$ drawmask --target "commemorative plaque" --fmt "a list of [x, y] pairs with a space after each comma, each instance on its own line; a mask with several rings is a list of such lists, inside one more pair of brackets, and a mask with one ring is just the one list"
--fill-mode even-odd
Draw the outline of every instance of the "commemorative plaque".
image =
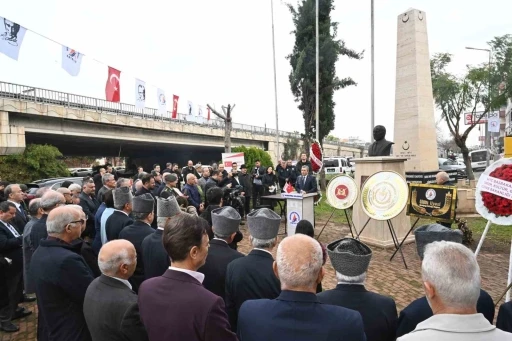
[[340, 175], [330, 180], [326, 193], [328, 203], [333, 207], [337, 209], [341, 209], [345, 210], [353, 206], [357, 199], [358, 195], [358, 189], [356, 183], [350, 176], [344, 175]]
[[411, 183], [410, 186], [409, 199], [407, 207], [407, 215], [425, 218], [445, 222], [452, 222], [455, 218], [455, 214], [457, 194], [457, 189], [453, 186], [447, 186], [427, 184], [419, 184]]
[[388, 220], [393, 218], [400, 214], [406, 206], [408, 197], [408, 186], [404, 178], [397, 173], [392, 171], [380, 171], [370, 176], [363, 185], [361, 193], [361, 205], [364, 212], [367, 216], [375, 220]]

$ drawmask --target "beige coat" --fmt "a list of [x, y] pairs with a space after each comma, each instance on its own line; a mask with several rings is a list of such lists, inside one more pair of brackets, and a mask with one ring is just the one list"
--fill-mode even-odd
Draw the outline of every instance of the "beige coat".
[[399, 338], [397, 341], [488, 341], [512, 341], [512, 334], [500, 330], [488, 322], [482, 314], [463, 315], [447, 314], [432, 315], [432, 317], [417, 325], [415, 330], [410, 333]]

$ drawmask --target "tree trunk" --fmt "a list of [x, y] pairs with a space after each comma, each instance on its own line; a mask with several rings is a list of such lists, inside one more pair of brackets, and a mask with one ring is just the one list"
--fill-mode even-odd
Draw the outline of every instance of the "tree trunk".
[[232, 128], [232, 124], [231, 120], [226, 120], [225, 123], [225, 153], [231, 153], [231, 137], [230, 139]]
[[471, 164], [471, 161], [469, 155], [469, 151], [467, 147], [465, 146], [461, 148], [461, 149], [463, 156], [464, 162], [466, 167], [466, 171], [468, 179], [469, 180], [473, 180], [475, 179]]

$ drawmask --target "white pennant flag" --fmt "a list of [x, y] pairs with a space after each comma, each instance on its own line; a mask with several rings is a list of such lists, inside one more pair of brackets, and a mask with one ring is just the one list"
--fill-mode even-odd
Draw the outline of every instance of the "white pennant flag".
[[187, 115], [193, 115], [194, 111], [194, 104], [190, 101], [188, 101], [188, 108]]
[[166, 102], [166, 98], [164, 90], [160, 89], [157, 89], [158, 111], [159, 115], [164, 116], [166, 116], [167, 112]]
[[488, 131], [491, 132], [500, 132], [500, 119], [498, 111], [493, 113], [489, 113], [488, 116]]
[[62, 68], [72, 76], [76, 76], [79, 74], [82, 60], [83, 54], [75, 50], [65, 46], [62, 46]]
[[18, 61], [19, 52], [27, 29], [23, 27], [16, 23], [10, 21], [5, 18], [0, 17], [0, 52], [13, 59]]
[[136, 79], [135, 82], [135, 104], [136, 108], [143, 108], [145, 107], [146, 93], [146, 89], [145, 82], [138, 79]]
[[203, 115], [203, 109], [201, 105], [199, 105], [198, 108], [197, 116], [198, 116], [202, 117]]

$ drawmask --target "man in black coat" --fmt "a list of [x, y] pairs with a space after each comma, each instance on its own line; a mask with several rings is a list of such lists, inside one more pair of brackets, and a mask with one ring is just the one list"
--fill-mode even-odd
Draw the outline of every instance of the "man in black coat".
[[501, 305], [499, 311], [497, 318], [496, 325], [496, 327], [502, 330], [507, 332], [512, 333], [512, 300]]
[[240, 183], [244, 188], [245, 195], [244, 210], [246, 216], [250, 211], [250, 203], [252, 196], [252, 185], [251, 176], [248, 172], [246, 164], [242, 164], [241, 167], [241, 172], [239, 173], [239, 177]]
[[237, 211], [231, 207], [221, 207], [212, 211], [211, 215], [214, 238], [210, 241], [210, 245], [206, 262], [198, 271], [204, 274], [205, 278], [203, 282], [204, 287], [213, 293], [225, 299], [225, 291], [226, 273], [228, 264], [235, 259], [245, 256], [237, 251], [229, 247], [229, 243], [231, 243], [239, 230], [239, 225], [242, 218]]
[[24, 197], [23, 192], [18, 184], [11, 184], [6, 187], [4, 191], [5, 197], [8, 201], [14, 204], [16, 209], [16, 213], [14, 217], [11, 221], [11, 223], [17, 230], [22, 235], [24, 228], [28, 221], [28, 214], [24, 207], [24, 201], [23, 203]]
[[137, 302], [138, 298], [134, 292], [128, 279], [133, 275], [137, 262], [136, 252], [134, 246], [126, 240], [117, 240], [106, 243], [101, 249], [99, 255], [99, 262], [102, 275], [94, 280], [88, 288], [85, 297], [83, 311], [88, 328], [94, 341], [143, 341], [148, 340], [147, 332], [141, 321]]
[[363, 321], [365, 333], [368, 341], [394, 341], [397, 327], [397, 311], [395, 302], [392, 298], [380, 295], [366, 290], [364, 284], [368, 267], [372, 256], [372, 252], [368, 246], [355, 239], [347, 238], [333, 242], [327, 246], [327, 252], [330, 258], [332, 266], [336, 271], [336, 276], [338, 280], [337, 288], [317, 294], [320, 303], [340, 306], [357, 311], [361, 314]]
[[83, 313], [83, 303], [87, 288], [94, 278], [90, 269], [80, 254], [81, 244], [73, 244], [73, 241], [79, 238], [86, 226], [86, 222], [81, 216], [82, 212], [74, 207], [64, 206], [56, 208], [49, 213], [47, 222], [48, 238], [41, 241], [39, 247], [34, 252], [30, 269], [30, 275], [36, 285], [38, 312], [38, 341], [65, 341], [69, 340], [78, 341], [90, 341], [91, 339]]
[[88, 217], [86, 229], [82, 237], [86, 237], [94, 239], [95, 231], [95, 216], [96, 212], [100, 205], [100, 202], [96, 199], [95, 194], [95, 183], [91, 178], [87, 177], [83, 182], [82, 191], [79, 196], [80, 202], [80, 206], [82, 206], [84, 212]]
[[113, 214], [108, 218], [105, 225], [106, 235], [108, 241], [114, 240], [119, 238], [119, 234], [125, 227], [133, 224], [133, 220], [129, 216], [132, 211], [132, 206], [133, 198], [129, 188], [127, 187], [122, 187], [113, 191], [114, 206], [115, 210]]
[[237, 326], [238, 312], [242, 304], [247, 300], [266, 298], [271, 299], [278, 297], [281, 292], [281, 288], [280, 283], [273, 270], [273, 266], [274, 260], [271, 252], [277, 243], [277, 236], [281, 219], [279, 215], [270, 209], [263, 208], [258, 210], [255, 210], [248, 214], [247, 222], [253, 249], [246, 257], [239, 258], [229, 263], [227, 270], [226, 277], [225, 299], [226, 307], [232, 330], [236, 332]]
[[133, 290], [137, 293], [141, 283], [145, 280], [144, 269], [144, 264], [142, 254], [142, 242], [147, 236], [153, 234], [155, 230], [150, 226], [154, 219], [154, 201], [152, 196], [148, 193], [139, 196], [133, 198], [133, 208], [132, 215], [135, 220], [133, 224], [125, 227], [119, 234], [119, 238], [127, 240], [132, 243], [135, 248], [137, 256], [137, 265], [134, 273], [130, 280]]
[[65, 205], [65, 197], [61, 193], [54, 191], [50, 190], [45, 193], [41, 198], [40, 204], [41, 208], [44, 212], [42, 216], [38, 221], [34, 223], [30, 232], [30, 240], [33, 251], [37, 249], [41, 240], [46, 238], [48, 236], [46, 224], [49, 213], [54, 209], [60, 205]]
[[295, 186], [296, 191], [299, 193], [316, 193], [318, 192], [317, 185], [317, 181], [314, 175], [309, 174], [309, 170], [307, 166], [302, 166], [301, 171], [300, 169], [301, 175], [297, 179]]

